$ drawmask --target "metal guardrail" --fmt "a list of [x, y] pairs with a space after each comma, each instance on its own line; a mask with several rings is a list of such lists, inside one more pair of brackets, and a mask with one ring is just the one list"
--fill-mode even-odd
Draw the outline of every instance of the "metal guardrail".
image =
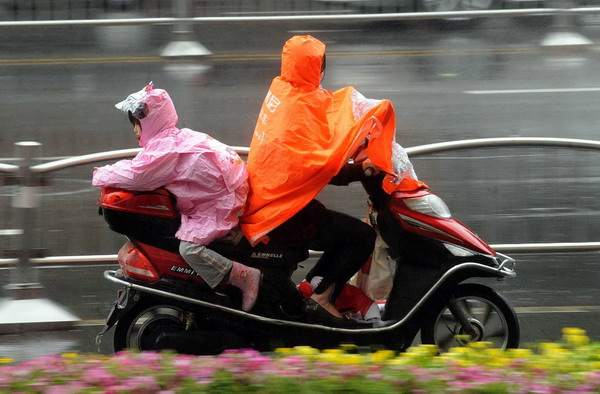
[[496, 17], [556, 16], [561, 15], [575, 15], [600, 13], [600, 7], [586, 7], [582, 8], [547, 8], [515, 9], [476, 11], [428, 12], [411, 12], [389, 13], [326, 15], [292, 15], [270, 16], [198, 17], [189, 17], [133, 18], [103, 19], [57, 20], [23, 21], [0, 21], [0, 28], [29, 27], [54, 27], [134, 25], [151, 25], [184, 23], [189, 24], [215, 24], [237, 22], [249, 23], [286, 22], [368, 22], [397, 20], [402, 21], [479, 18]]
[[416, 156], [447, 151], [463, 149], [492, 147], [515, 146], [559, 147], [593, 149], [600, 149], [600, 141], [578, 139], [560, 138], [530, 137], [507, 137], [503, 138], [492, 138], [463, 140], [430, 144], [405, 149], [410, 156]]
[[[128, 149], [104, 152], [86, 155], [63, 159], [47, 163], [34, 166], [30, 169], [35, 173], [41, 173], [50, 172], [70, 167], [102, 161], [112, 160], [126, 158], [134, 156], [142, 149], [140, 148], [135, 148], [131, 149]], [[245, 156], [249, 153], [249, 148], [245, 147], [231, 147], [239, 154]]]
[[[600, 250], [600, 242], [576, 242], [572, 243], [536, 243], [514, 244], [492, 244], [490, 245], [495, 251], [505, 253], [556, 253], [579, 252], [587, 252]], [[31, 258], [29, 263], [41, 266], [79, 264], [110, 263], [116, 263], [118, 254], [110, 254], [108, 255], [63, 256], [56, 256], [41, 258]], [[18, 262], [18, 259], [0, 259], [0, 266], [12, 265]], [[322, 252], [310, 251], [309, 257], [314, 258], [321, 256]]]
[[172, 41], [165, 47], [161, 55], [168, 58], [183, 57], [201, 57], [213, 54], [199, 42], [194, 40], [193, 24], [249, 23], [316, 22], [343, 22], [347, 23], [389, 21], [405, 21], [488, 18], [493, 17], [529, 17], [550, 16], [555, 20], [554, 27], [558, 36], [551, 36], [541, 45], [553, 48], [584, 48], [591, 45], [591, 41], [576, 33], [569, 31], [576, 15], [600, 13], [600, 7], [579, 7], [572, 1], [564, 3], [556, 1], [558, 7], [550, 8], [503, 9], [471, 11], [429, 12], [355, 13], [327, 13], [323, 12], [316, 14], [306, 13], [299, 15], [208, 16], [194, 17], [190, 0], [173, 0], [171, 4], [172, 8], [170, 17], [128, 18], [123, 17], [115, 18], [45, 20], [27, 20], [0, 21], [0, 29], [27, 27], [32, 28], [73, 27], [92, 26], [173, 25]]
[[[190, 0], [189, 4], [194, 16], [217, 16], [262, 14], [281, 15], [285, 14], [336, 13], [408, 12], [428, 10], [423, 0], [364, 0], [360, 1], [320, 0]], [[0, 9], [6, 18], [14, 20], [40, 20], [45, 19], [56, 20], [61, 19], [102, 18], [113, 14], [126, 15], [142, 15], [154, 17], [167, 17], [173, 14], [175, 5], [180, 0], [0, 0]], [[543, 7], [551, 5], [552, 0], [503, 0], [496, 2], [495, 7], [505, 9]], [[466, 9], [473, 8], [468, 0], [460, 0], [455, 3], [456, 9]], [[577, 5], [587, 5], [590, 0], [578, 0]]]
[[16, 173], [18, 170], [18, 166], [8, 164], [0, 163], [0, 173], [4, 172], [7, 173]]
[[[407, 153], [412, 157], [416, 157], [456, 150], [465, 149], [514, 146], [556, 147], [600, 150], [600, 141], [578, 139], [558, 138], [509, 137], [505, 138], [491, 138], [454, 141], [430, 144], [406, 148]], [[79, 156], [36, 165], [29, 168], [32, 174], [39, 174], [52, 172], [72, 167], [96, 162], [126, 158], [134, 156], [140, 148], [111, 151]], [[593, 251], [600, 250], [600, 242], [580, 242], [578, 243], [538, 243], [516, 244], [502, 244], [490, 245], [499, 252], [560, 252]], [[110, 262], [116, 261], [116, 255], [95, 255], [91, 256], [58, 256], [39, 258], [29, 258], [30, 263], [39, 265], [85, 263]], [[0, 163], [0, 173], [15, 173], [19, 172], [19, 167]], [[17, 263], [18, 259], [0, 259], [0, 267]], [[241, 156], [247, 156], [250, 148], [244, 147], [233, 147]]]

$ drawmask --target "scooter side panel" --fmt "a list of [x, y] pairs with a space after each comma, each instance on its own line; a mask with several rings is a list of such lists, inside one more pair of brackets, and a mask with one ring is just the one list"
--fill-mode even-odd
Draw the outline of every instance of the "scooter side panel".
[[406, 231], [398, 223], [389, 211], [387, 214], [380, 214], [377, 222], [385, 241], [390, 247], [390, 255], [398, 261], [395, 273], [392, 291], [387, 301], [383, 320], [401, 319], [415, 306], [448, 269], [454, 265], [453, 256], [439, 241]]

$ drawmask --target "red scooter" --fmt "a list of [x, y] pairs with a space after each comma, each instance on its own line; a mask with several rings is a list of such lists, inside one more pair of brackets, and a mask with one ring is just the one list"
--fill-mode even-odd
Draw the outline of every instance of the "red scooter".
[[476, 341], [486, 341], [501, 349], [518, 347], [520, 334], [517, 316], [509, 303], [489, 286], [473, 283], [462, 283], [469, 279], [490, 277], [502, 279], [515, 277], [515, 260], [496, 252], [463, 224], [452, 218], [448, 209], [440, 198], [426, 189], [388, 194], [381, 190], [382, 175], [373, 175], [362, 180], [374, 211], [370, 221], [389, 247], [389, 254], [397, 263], [391, 292], [382, 309], [381, 320], [348, 328], [332, 327], [310, 323], [303, 310], [303, 298], [291, 277], [300, 263], [308, 258], [308, 251], [270, 243], [253, 247], [243, 238], [236, 244], [228, 242], [215, 242], [209, 246], [230, 259], [261, 269], [263, 276], [258, 301], [249, 313], [241, 310], [241, 294], [238, 289], [224, 285], [211, 290], [178, 253], [178, 241], [174, 236], [180, 221], [173, 196], [163, 188], [148, 193], [109, 189], [102, 190], [99, 202], [100, 212], [112, 230], [125, 235], [129, 239], [118, 253], [119, 270], [105, 272], [105, 278], [123, 287], [108, 318], [102, 334], [114, 325], [114, 350], [118, 351], [127, 348], [146, 350], [172, 349], [181, 353], [216, 354], [228, 348], [252, 348], [262, 351], [301, 345], [323, 348], [336, 347], [344, 342], [362, 346], [383, 346], [389, 349], [404, 350], [412, 344], [419, 330], [422, 343], [435, 344], [442, 351]]

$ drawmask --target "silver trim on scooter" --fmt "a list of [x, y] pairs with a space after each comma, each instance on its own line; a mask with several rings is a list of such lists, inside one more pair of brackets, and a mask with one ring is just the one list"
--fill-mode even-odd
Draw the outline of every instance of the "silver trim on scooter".
[[516, 266], [516, 261], [512, 258], [501, 253], [497, 253], [497, 258], [502, 260], [499, 263], [498, 272], [505, 277], [509, 279], [516, 277], [516, 273], [514, 270], [515, 264]]
[[410, 319], [439, 288], [448, 278], [457, 272], [464, 269], [473, 268], [494, 274], [499, 277], [514, 278], [517, 274], [513, 271], [515, 260], [505, 255], [498, 254], [502, 260], [498, 268], [496, 268], [473, 262], [463, 263], [453, 267], [449, 270], [438, 280], [412, 309], [400, 320], [393, 322], [382, 322], [386, 325], [361, 329], [348, 329], [277, 319], [256, 315], [239, 310], [176, 294], [165, 291], [131, 283], [127, 281], [115, 277], [117, 271], [111, 270], [104, 271], [104, 276], [106, 279], [123, 286], [157, 295], [211, 308], [225, 310], [230, 313], [263, 322], [274, 324], [316, 329], [349, 334], [354, 333], [358, 334], [365, 333], [372, 333], [375, 331], [390, 331], [396, 329]]
[[460, 241], [460, 239], [454, 236], [435, 227], [412, 217], [398, 213], [398, 215], [402, 220], [411, 225], [422, 229], [423, 230], [431, 232], [440, 234], [452, 239]]

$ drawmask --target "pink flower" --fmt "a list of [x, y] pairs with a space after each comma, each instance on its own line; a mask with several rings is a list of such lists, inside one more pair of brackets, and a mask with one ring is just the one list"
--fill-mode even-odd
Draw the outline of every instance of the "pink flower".
[[69, 389], [69, 386], [65, 385], [59, 385], [57, 386], [51, 386], [47, 388], [44, 392], [46, 394], [63, 394], [68, 393], [74, 391]]
[[593, 372], [588, 372], [586, 376], [586, 380], [591, 384], [593, 385], [600, 386], [600, 371], [591, 371]]
[[475, 385], [474, 384], [470, 382], [458, 381], [450, 381], [452, 382], [448, 382], [448, 386], [453, 387], [455, 387], [461, 389], [470, 389], [475, 388]]
[[85, 373], [83, 376], [83, 381], [94, 384], [100, 384], [104, 386], [107, 386], [113, 383], [117, 379], [103, 368], [94, 367], [85, 371]]

